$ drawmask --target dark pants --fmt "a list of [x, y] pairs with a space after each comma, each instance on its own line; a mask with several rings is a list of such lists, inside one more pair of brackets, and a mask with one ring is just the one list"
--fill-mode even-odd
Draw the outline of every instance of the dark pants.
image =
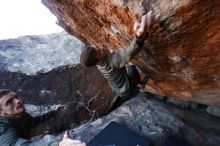
[[139, 91], [137, 85], [140, 84], [144, 83], [144, 85], [147, 81], [149, 77], [150, 76], [146, 76], [145, 74], [144, 81], [141, 81], [140, 75], [138, 70], [137, 69], [135, 65], [129, 65], [127, 68], [127, 72], [129, 83], [130, 89], [130, 93], [129, 97], [125, 98], [117, 98], [117, 99], [114, 104], [114, 106], [110, 109], [113, 110], [119, 106], [126, 101], [133, 98], [138, 92]]
[[127, 67], [127, 72], [129, 83], [130, 89], [130, 93], [129, 97], [125, 98], [117, 98], [117, 99], [114, 104], [112, 108], [110, 109], [113, 110], [118, 107], [123, 103], [128, 100], [134, 97], [133, 95], [134, 95], [139, 92], [138, 91], [137, 85], [141, 83], [141, 79], [138, 71], [135, 65], [131, 65]]
[[131, 65], [127, 67], [127, 72], [130, 85], [130, 95], [133, 95], [137, 93], [138, 91], [137, 85], [140, 84], [141, 84], [141, 80], [140, 75], [135, 65]]

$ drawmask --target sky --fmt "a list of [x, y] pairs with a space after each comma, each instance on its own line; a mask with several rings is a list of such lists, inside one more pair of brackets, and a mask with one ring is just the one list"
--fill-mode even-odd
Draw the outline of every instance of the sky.
[[63, 31], [63, 29], [56, 24], [57, 19], [41, 2], [41, 0], [0, 0], [0, 40], [4, 39], [13, 38], [17, 38], [18, 36], [31, 35], [38, 35], [54, 33]]

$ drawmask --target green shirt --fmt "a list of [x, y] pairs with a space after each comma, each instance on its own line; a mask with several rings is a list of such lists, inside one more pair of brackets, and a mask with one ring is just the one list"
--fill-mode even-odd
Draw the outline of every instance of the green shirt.
[[108, 81], [113, 91], [119, 96], [123, 98], [128, 98], [126, 97], [130, 96], [130, 86], [128, 77], [127, 72], [125, 66], [125, 64], [129, 62], [135, 55], [139, 53], [142, 46], [143, 46], [144, 42], [147, 35], [145, 35], [145, 37], [141, 38], [139, 38], [135, 36], [133, 40], [130, 44], [128, 48], [124, 49], [119, 52], [114, 52], [109, 54], [105, 61], [97, 66], [98, 69]]

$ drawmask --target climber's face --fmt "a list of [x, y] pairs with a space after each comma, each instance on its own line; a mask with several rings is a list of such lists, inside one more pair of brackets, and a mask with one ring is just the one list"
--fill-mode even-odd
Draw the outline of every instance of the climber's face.
[[0, 97], [0, 116], [3, 117], [20, 117], [23, 113], [25, 110], [23, 102], [19, 99], [18, 99], [17, 95], [13, 92], [10, 92]]

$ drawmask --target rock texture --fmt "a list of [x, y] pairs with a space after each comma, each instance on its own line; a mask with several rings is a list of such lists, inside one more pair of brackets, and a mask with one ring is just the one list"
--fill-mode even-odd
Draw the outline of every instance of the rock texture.
[[106, 81], [95, 67], [93, 68], [86, 68], [80, 64], [73, 66], [65, 66], [54, 69], [51, 71], [46, 73], [42, 73], [37, 75], [26, 75], [21, 73], [17, 73], [6, 71], [0, 71], [0, 88], [7, 88], [11, 89], [20, 95], [28, 103], [49, 104], [56, 103], [60, 103], [74, 101], [79, 101], [84, 102], [89, 100], [93, 98], [99, 97], [101, 99], [107, 99], [113, 96], [112, 92]]
[[[1, 40], [0, 43], [0, 88], [8, 88], [15, 92], [27, 103], [42, 106], [50, 106], [56, 104], [75, 104], [69, 107], [72, 109], [67, 111], [67, 114], [74, 113], [74, 118], [66, 121], [66, 127], [71, 122], [79, 123], [84, 120], [89, 119], [98, 115], [102, 115], [108, 112], [110, 103], [114, 96], [107, 82], [95, 67], [91, 68], [86, 68], [79, 64], [80, 49], [83, 45], [80, 41], [64, 32], [62, 33], [54, 34], [43, 36], [29, 36], [21, 37], [17, 39]], [[80, 113], [86, 110], [86, 113]], [[32, 106], [28, 109], [34, 108]], [[32, 115], [34, 115], [32, 109]], [[55, 132], [55, 128], [53, 127]]]
[[38, 73], [44, 73], [49, 71], [60, 66], [68, 65], [73, 64], [79, 64], [79, 60], [81, 49], [84, 45], [83, 43], [76, 38], [64, 32], [61, 33], [57, 33], [46, 35], [24, 36], [20, 37], [16, 39], [12, 39], [0, 40], [0, 70], [5, 70], [13, 72], [18, 72], [23, 73], [29, 75], [35, 75]]
[[[108, 115], [93, 122], [88, 125], [83, 125], [75, 129], [71, 130], [73, 138], [77, 138], [81, 139], [85, 141], [89, 141], [107, 125], [112, 121], [116, 121], [134, 130], [140, 134], [144, 135], [148, 137], [153, 141], [155, 145], [158, 145], [164, 141], [168, 135], [177, 135], [185, 139], [192, 144], [196, 146], [208, 146], [206, 145], [214, 146], [218, 146], [220, 141], [220, 135], [219, 131], [220, 126], [219, 122], [220, 118], [216, 119], [204, 114], [197, 112], [189, 110], [182, 110], [171, 105], [156, 100], [152, 95], [148, 95], [140, 94], [133, 99], [127, 102]], [[155, 99], [151, 99], [152, 96]]]
[[98, 119], [90, 123], [89, 122], [78, 127], [70, 130], [70, 136], [74, 139], [79, 139], [88, 142], [103, 129], [112, 121], [115, 121], [125, 126], [130, 128], [138, 133], [147, 137], [154, 143], [154, 145], [158, 146], [170, 135], [176, 136], [186, 140], [190, 143], [196, 146], [219, 146], [220, 140], [220, 118], [212, 117], [208, 115], [197, 110], [183, 110], [174, 106], [160, 101], [155, 99], [155, 95], [149, 94], [139, 94], [132, 99], [128, 101], [118, 108], [116, 109], [106, 116]]
[[89, 0], [42, 0], [43, 3], [57, 16], [59, 23], [64, 29], [84, 42], [88, 44], [94, 44], [101, 47], [103, 44], [110, 49], [116, 51], [129, 45], [133, 35], [132, 29], [134, 21], [143, 14], [150, 10], [160, 13], [161, 17], [159, 25], [155, 26], [152, 30], [151, 35], [142, 51], [132, 62], [140, 67], [143, 72], [152, 74], [147, 90], [158, 94], [197, 102], [211, 105], [220, 106], [220, 49], [220, 0], [162, 0], [158, 1], [146, 0]]

